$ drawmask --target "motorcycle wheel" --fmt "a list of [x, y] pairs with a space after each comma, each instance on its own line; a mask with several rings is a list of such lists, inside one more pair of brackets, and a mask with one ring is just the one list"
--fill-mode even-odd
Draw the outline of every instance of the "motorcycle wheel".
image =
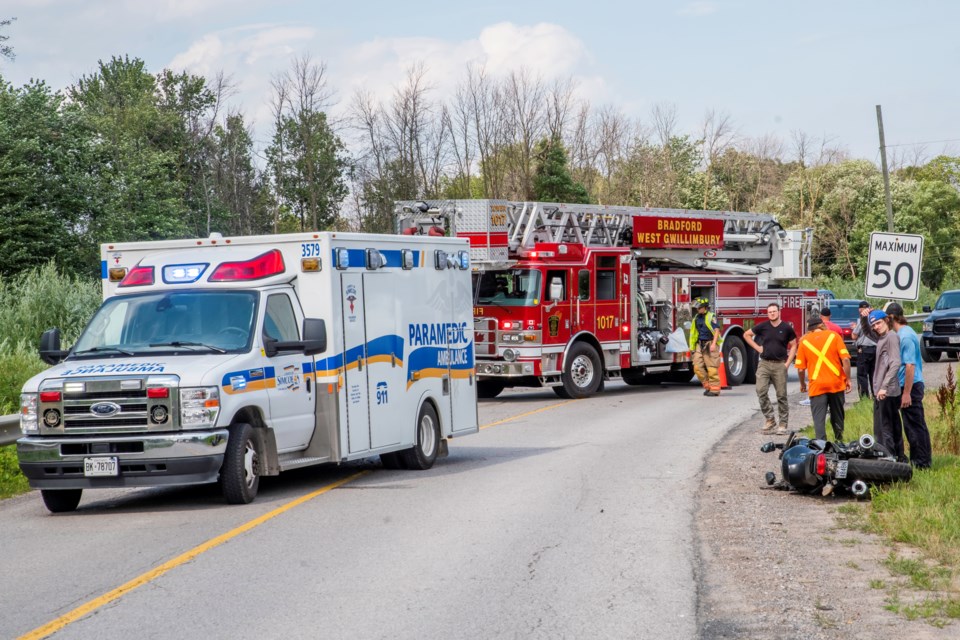
[[858, 479], [866, 482], [881, 483], [901, 480], [906, 481], [912, 477], [912, 468], [909, 464], [888, 460], [871, 460], [850, 458], [848, 464], [847, 481], [851, 482]]

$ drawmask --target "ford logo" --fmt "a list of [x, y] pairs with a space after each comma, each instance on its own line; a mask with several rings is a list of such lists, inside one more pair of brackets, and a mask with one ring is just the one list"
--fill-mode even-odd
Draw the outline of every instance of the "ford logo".
[[109, 417], [115, 415], [121, 411], [120, 405], [112, 402], [99, 402], [94, 404], [90, 408], [90, 412], [99, 417]]

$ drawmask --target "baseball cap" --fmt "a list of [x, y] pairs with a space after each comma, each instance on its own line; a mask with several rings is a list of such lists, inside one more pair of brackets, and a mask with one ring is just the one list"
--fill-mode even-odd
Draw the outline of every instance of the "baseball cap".
[[822, 324], [823, 322], [819, 316], [813, 316], [808, 320], [807, 325], [807, 330], [811, 330]]
[[899, 316], [903, 316], [904, 312], [902, 306], [898, 303], [892, 302], [885, 306], [887, 307], [885, 308], [887, 315]]
[[883, 311], [881, 310], [872, 310], [868, 315], [868, 321], [872, 324], [877, 321], [885, 319], [889, 316]]
[[832, 313], [829, 307], [824, 307], [826, 308], [821, 309], [820, 314], [822, 316], [831, 317]]
[[861, 301], [858, 306], [858, 308], [869, 308], [872, 306], [866, 301]]

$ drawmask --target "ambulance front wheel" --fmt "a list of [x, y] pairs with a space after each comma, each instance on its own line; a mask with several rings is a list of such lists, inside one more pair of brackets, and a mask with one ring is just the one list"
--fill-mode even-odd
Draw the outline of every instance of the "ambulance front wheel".
[[76, 509], [80, 501], [82, 494], [82, 489], [73, 489], [57, 490], [41, 489], [41, 497], [46, 507], [50, 512], [55, 513], [70, 512]]
[[239, 423], [231, 426], [223, 462], [221, 467], [219, 483], [226, 502], [230, 504], [247, 504], [253, 501], [258, 491], [260, 476], [259, 472], [260, 462], [254, 437], [253, 427], [246, 423]]
[[404, 466], [409, 469], [418, 470], [425, 470], [432, 467], [438, 455], [440, 443], [440, 434], [439, 421], [436, 411], [429, 402], [425, 402], [420, 410], [416, 426], [416, 442], [414, 447], [400, 452]]
[[595, 350], [587, 344], [582, 342], [578, 342], [573, 344], [567, 356], [566, 362], [561, 377], [562, 386], [554, 387], [555, 394], [564, 398], [577, 399], [589, 397], [600, 389], [602, 381], [602, 368], [599, 356]]

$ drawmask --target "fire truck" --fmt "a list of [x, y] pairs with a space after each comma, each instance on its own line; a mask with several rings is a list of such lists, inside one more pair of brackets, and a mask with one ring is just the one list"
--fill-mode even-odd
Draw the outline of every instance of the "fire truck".
[[621, 379], [629, 385], [691, 382], [694, 374], [687, 342], [693, 317], [692, 300], [707, 297], [722, 326], [722, 349], [728, 384], [754, 383], [758, 354], [745, 346], [744, 333], [756, 323], [766, 319], [766, 305], [775, 301], [799, 335], [819, 299], [816, 290], [784, 287], [785, 281], [809, 278], [812, 230], [784, 230], [771, 214], [492, 200], [397, 201], [395, 208], [397, 229], [400, 234], [452, 235], [469, 239], [473, 286], [474, 336], [479, 397], [496, 397], [505, 387], [547, 386], [562, 398], [583, 398], [602, 390], [605, 380]]

